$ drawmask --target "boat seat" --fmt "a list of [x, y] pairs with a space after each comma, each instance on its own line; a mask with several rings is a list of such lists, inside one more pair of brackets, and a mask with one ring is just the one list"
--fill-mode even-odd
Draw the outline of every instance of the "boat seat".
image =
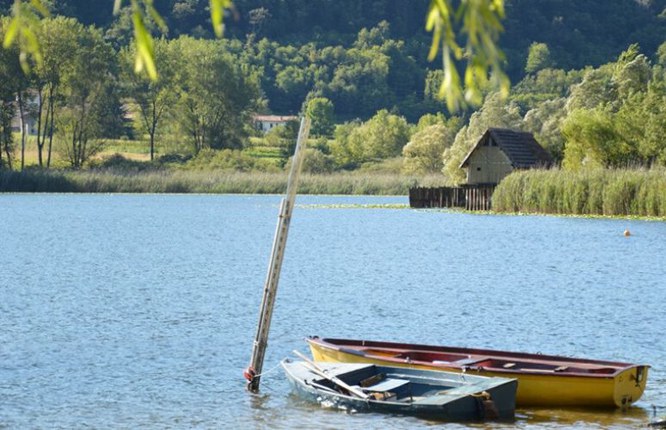
[[455, 361], [455, 364], [462, 366], [468, 366], [479, 363], [485, 361], [490, 360], [490, 357], [469, 357], [471, 358], [467, 358]]
[[395, 391], [399, 388], [406, 386], [410, 381], [401, 379], [394, 378], [387, 378], [376, 384], [362, 388], [366, 391], [377, 392], [384, 392]]

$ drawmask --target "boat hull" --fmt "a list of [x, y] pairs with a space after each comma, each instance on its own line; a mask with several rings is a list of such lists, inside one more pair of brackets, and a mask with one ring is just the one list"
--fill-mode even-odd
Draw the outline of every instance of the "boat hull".
[[[310, 338], [308, 341], [315, 361], [362, 363], [373, 363], [386, 365], [454, 372], [463, 372], [492, 377], [514, 378], [518, 380], [518, 388], [516, 402], [519, 407], [554, 407], [611, 408], [625, 408], [638, 400], [644, 391], [647, 379], [649, 366], [586, 360], [575, 361], [571, 358], [486, 350], [469, 350], [454, 348], [366, 341], [350, 341], [331, 339]], [[540, 371], [536, 369], [519, 370], [503, 369], [489, 369], [483, 366], [468, 366], [445, 362], [421, 360], [406, 360], [398, 356], [405, 356], [406, 351], [419, 352], [428, 351], [442, 353], [445, 349], [454, 351], [461, 354], [465, 351], [516, 361], [521, 358], [537, 363], [542, 362], [566, 362], [577, 363], [581, 366], [591, 367], [595, 364], [602, 366], [618, 365], [614, 372], [607, 374], [587, 373], [583, 374], [549, 371]], [[369, 346], [360, 347], [356, 342], [362, 342]]]
[[[472, 376], [462, 378], [460, 374], [366, 364], [334, 363], [317, 363], [327, 375], [335, 376], [349, 384], [358, 384], [359, 379], [380, 375], [386, 377], [388, 381], [395, 381], [394, 377], [398, 377], [406, 384], [401, 388], [393, 388], [395, 398], [384, 400], [378, 400], [374, 398], [364, 399], [332, 390], [337, 385], [328, 383], [325, 388], [326, 380], [312, 371], [303, 363], [284, 360], [282, 366], [293, 390], [299, 397], [326, 407], [354, 412], [373, 412], [415, 416], [438, 421], [479, 421], [488, 419], [499, 420], [513, 420], [515, 413], [515, 395], [518, 381], [502, 378], [491, 378]], [[422, 392], [425, 390], [432, 393], [427, 395]]]

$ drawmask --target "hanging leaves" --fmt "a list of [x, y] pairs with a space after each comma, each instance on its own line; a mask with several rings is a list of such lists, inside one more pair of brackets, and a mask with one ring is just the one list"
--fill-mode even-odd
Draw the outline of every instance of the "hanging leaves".
[[[5, 31], [3, 45], [5, 49], [16, 42], [19, 47], [21, 64], [26, 73], [30, 67], [29, 58], [33, 58], [36, 63], [41, 63], [42, 59], [39, 41], [36, 32], [41, 17], [46, 17], [50, 15], [43, 0], [15, 0], [12, 11], [12, 18]], [[131, 14], [134, 30], [134, 36], [136, 47], [136, 55], [134, 68], [136, 73], [146, 73], [151, 80], [157, 80], [158, 72], [155, 65], [154, 40], [147, 22], [156, 25], [159, 30], [166, 34], [167, 27], [165, 22], [155, 7], [153, 0], [130, 0]], [[223, 34], [224, 26], [223, 22], [225, 9], [232, 8], [232, 0], [210, 0], [211, 21], [215, 34], [220, 38]], [[113, 9], [114, 14], [118, 14], [123, 6], [125, 0], [114, 0]]]
[[[492, 86], [498, 89], [504, 96], [508, 95], [510, 83], [501, 66], [506, 57], [496, 44], [502, 29], [501, 20], [504, 16], [504, 0], [460, 0], [457, 10], [453, 7], [450, 0], [431, 0], [426, 23], [426, 30], [433, 33], [429, 57], [430, 62], [436, 58], [441, 47], [444, 77], [438, 95], [445, 100], [449, 110], [455, 112], [468, 104], [479, 105], [482, 100], [482, 89]], [[464, 77], [464, 89], [457, 66], [457, 61], [467, 59]], [[461, 35], [466, 35], [466, 43], [463, 50], [456, 40], [456, 30]]]
[[210, 0], [210, 4], [211, 20], [214, 31], [217, 37], [222, 37], [224, 32], [223, 17], [224, 19], [224, 10], [230, 8], [231, 8], [232, 4], [231, 0]]
[[[431, 61], [436, 58], [441, 48], [444, 76], [438, 95], [444, 98], [450, 111], [456, 111], [468, 104], [479, 105], [482, 99], [482, 90], [490, 85], [496, 87], [503, 94], [508, 94], [509, 81], [501, 66], [506, 59], [496, 43], [502, 30], [501, 20], [504, 16], [504, 0], [460, 0], [456, 10], [450, 0], [431, 0], [425, 28], [434, 35], [428, 57]], [[43, 0], [14, 0], [13, 17], [6, 30], [3, 45], [5, 49], [17, 41], [20, 50], [21, 64], [25, 71], [29, 69], [28, 58], [33, 57], [37, 63], [41, 62], [40, 45], [35, 32], [40, 18], [50, 15]], [[153, 37], [147, 22], [153, 23], [163, 32], [167, 31], [166, 24], [154, 6], [153, 0], [130, 0], [136, 47], [135, 72], [145, 73], [154, 81], [158, 76], [154, 58]], [[232, 0], [210, 0], [211, 27], [219, 38], [224, 34], [224, 11], [233, 8]], [[467, 60], [463, 87], [457, 65], [463, 59]], [[118, 14], [125, 1], [114, 0], [114, 13]], [[457, 42], [456, 35], [467, 35], [464, 49]]]
[[26, 74], [30, 69], [29, 57], [32, 57], [40, 65], [42, 61], [42, 55], [38, 39], [36, 35], [37, 29], [39, 24], [40, 16], [45, 17], [50, 15], [48, 10], [43, 4], [41, 0], [32, 0], [28, 3], [19, 0], [15, 0], [12, 10], [13, 18], [8, 24], [3, 42], [3, 48], [7, 49], [16, 41], [20, 48], [20, 63], [23, 70]]
[[[148, 77], [152, 80], [157, 80], [158, 74], [155, 64], [154, 41], [151, 33], [146, 25], [146, 19], [150, 18], [164, 34], [167, 32], [167, 27], [164, 21], [153, 5], [153, 0], [131, 0], [132, 15], [132, 19], [134, 31], [134, 41], [136, 45], [136, 54], [134, 67], [135, 73], [139, 74], [145, 71]], [[118, 14], [123, 2], [122, 0], [115, 0], [114, 5], [114, 14]]]

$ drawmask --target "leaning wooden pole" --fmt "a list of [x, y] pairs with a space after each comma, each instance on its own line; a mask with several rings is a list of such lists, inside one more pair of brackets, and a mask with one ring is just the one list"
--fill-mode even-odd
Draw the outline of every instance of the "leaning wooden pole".
[[310, 121], [306, 116], [301, 121], [297, 142], [287, 186], [287, 192], [280, 205], [278, 220], [273, 243], [260, 311], [258, 324], [249, 367], [245, 370], [244, 375], [248, 380], [247, 389], [253, 392], [258, 392], [261, 375], [273, 310], [288, 233], [301, 167], [303, 160], [305, 144], [309, 133]]

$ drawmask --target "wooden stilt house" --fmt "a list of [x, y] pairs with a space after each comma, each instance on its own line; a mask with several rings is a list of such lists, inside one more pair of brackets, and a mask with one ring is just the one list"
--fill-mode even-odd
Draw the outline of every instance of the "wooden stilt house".
[[514, 170], [521, 169], [540, 168], [549, 167], [553, 162], [552, 157], [535, 139], [531, 133], [499, 128], [490, 128], [484, 134], [479, 141], [466, 156], [460, 166], [467, 174], [467, 184], [489, 184], [496, 185], [506, 176]]
[[460, 207], [470, 210], [490, 210], [492, 205], [492, 195], [497, 184], [506, 176], [513, 171], [519, 169], [544, 168], [550, 167], [553, 163], [552, 158], [548, 152], [540, 146], [531, 133], [499, 128], [489, 128], [463, 160], [459, 168], [466, 169], [467, 183], [457, 187], [445, 187], [431, 188], [415, 187], [410, 189], [410, 206], [418, 208], [431, 207]]

